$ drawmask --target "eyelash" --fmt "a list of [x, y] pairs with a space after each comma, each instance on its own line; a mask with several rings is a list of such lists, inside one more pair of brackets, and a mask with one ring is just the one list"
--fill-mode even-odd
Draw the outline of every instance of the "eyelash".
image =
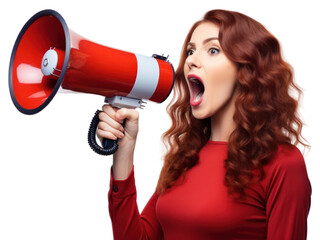
[[[213, 55], [215, 55], [219, 53], [220, 51], [218, 48], [214, 47], [213, 47], [209, 49], [208, 52]], [[194, 50], [193, 49], [189, 49], [188, 51], [187, 49], [187, 57], [193, 54]], [[215, 50], [216, 52], [217, 53], [212, 53], [212, 50]]]
[[191, 55], [193, 55], [190, 53], [194, 51], [192, 49], [188, 49], [190, 50], [187, 50], [187, 57]]
[[[217, 48], [213, 47], [214, 48], [210, 48], [209, 51], [211, 54], [215, 55], [219, 53], [221, 51]], [[217, 53], [212, 53], [212, 50], [215, 50], [216, 52]]]

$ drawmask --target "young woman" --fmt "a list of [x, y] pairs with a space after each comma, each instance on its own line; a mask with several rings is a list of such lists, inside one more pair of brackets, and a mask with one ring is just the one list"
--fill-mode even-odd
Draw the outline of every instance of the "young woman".
[[[172, 121], [172, 126], [163, 137], [168, 150], [156, 190], [140, 215], [137, 207], [133, 160], [133, 156], [138, 130], [138, 114], [136, 110], [116, 109], [104, 104], [98, 129], [98, 136], [113, 139], [119, 138], [119, 149], [114, 155], [109, 195], [109, 209], [113, 227], [114, 239], [185, 239], [243, 239], [247, 240], [278, 239], [285, 240], [306, 239], [307, 231], [307, 218], [310, 206], [311, 188], [303, 156], [295, 145], [299, 143], [307, 147], [301, 140], [302, 121], [298, 117], [298, 101], [289, 96], [289, 89], [295, 89], [301, 95], [301, 90], [294, 84], [292, 70], [288, 63], [283, 61], [278, 41], [260, 23], [240, 13], [221, 10], [214, 10], [207, 13], [202, 20], [194, 24], [186, 38], [176, 76], [173, 99], [168, 108]], [[126, 119], [125, 128], [121, 123]]]

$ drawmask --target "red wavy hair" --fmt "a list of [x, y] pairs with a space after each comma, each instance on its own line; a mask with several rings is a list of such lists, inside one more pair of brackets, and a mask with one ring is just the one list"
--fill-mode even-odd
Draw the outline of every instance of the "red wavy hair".
[[[189, 100], [190, 96], [183, 69], [187, 55], [187, 44], [190, 40], [193, 32], [197, 26], [204, 22], [211, 22], [219, 25], [219, 41], [222, 49], [227, 57], [237, 65], [238, 71], [236, 86], [239, 94], [235, 102], [235, 113], [233, 118], [237, 126], [228, 139], [228, 149], [227, 158], [224, 162], [226, 170], [225, 183], [230, 193], [241, 197], [245, 195], [245, 188], [255, 179], [252, 171], [257, 172], [260, 180], [264, 177], [263, 167], [276, 153], [278, 143], [291, 145], [291, 141], [295, 139], [294, 145], [300, 144], [310, 147], [301, 141], [302, 137], [301, 133], [303, 125], [298, 113], [298, 104], [303, 93], [293, 80], [293, 71], [290, 65], [283, 60], [279, 42], [262, 24], [247, 16], [236, 12], [221, 10], [212, 10], [205, 14], [204, 18], [193, 25], [186, 38], [183, 47], [179, 65], [176, 71], [176, 78], [173, 92], [173, 98], [167, 108], [172, 121], [172, 127], [162, 135], [162, 139], [168, 150], [164, 158], [164, 163], [157, 186], [158, 192], [163, 193], [173, 185], [185, 172], [196, 164], [199, 158], [198, 152], [209, 140], [211, 132], [210, 118], [199, 120], [193, 117]], [[298, 92], [298, 101], [289, 95], [290, 88]]]

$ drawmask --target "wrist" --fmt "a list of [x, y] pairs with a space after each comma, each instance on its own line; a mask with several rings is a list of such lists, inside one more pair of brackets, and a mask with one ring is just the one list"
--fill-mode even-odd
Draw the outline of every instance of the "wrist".
[[119, 143], [119, 147], [116, 153], [114, 153], [113, 158], [113, 174], [115, 179], [118, 180], [122, 180], [126, 179], [129, 175], [133, 167], [133, 162], [134, 152], [136, 141], [137, 140], [128, 140], [124, 142], [120, 142], [123, 143], [120, 145]]

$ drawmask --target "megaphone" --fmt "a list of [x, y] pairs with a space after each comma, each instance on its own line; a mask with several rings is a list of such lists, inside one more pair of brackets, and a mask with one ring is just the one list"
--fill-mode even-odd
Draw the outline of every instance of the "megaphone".
[[[105, 97], [105, 101], [117, 107], [142, 108], [144, 103], [143, 99], [161, 103], [170, 95], [174, 82], [174, 70], [172, 65], [166, 57], [158, 55], [148, 56], [140, 55], [104, 46], [90, 41], [77, 34], [69, 29], [63, 17], [57, 12], [53, 10], [43, 10], [32, 16], [23, 27], [17, 38], [12, 51], [9, 68], [9, 87], [12, 100], [17, 109], [24, 114], [34, 114], [39, 112], [47, 106], [60, 88], [74, 91], [101, 95]], [[104, 140], [103, 149], [95, 143], [95, 128], [99, 121], [96, 113], [90, 127], [88, 137], [91, 148], [98, 153], [106, 155], [114, 153], [117, 149], [116, 141]]]

